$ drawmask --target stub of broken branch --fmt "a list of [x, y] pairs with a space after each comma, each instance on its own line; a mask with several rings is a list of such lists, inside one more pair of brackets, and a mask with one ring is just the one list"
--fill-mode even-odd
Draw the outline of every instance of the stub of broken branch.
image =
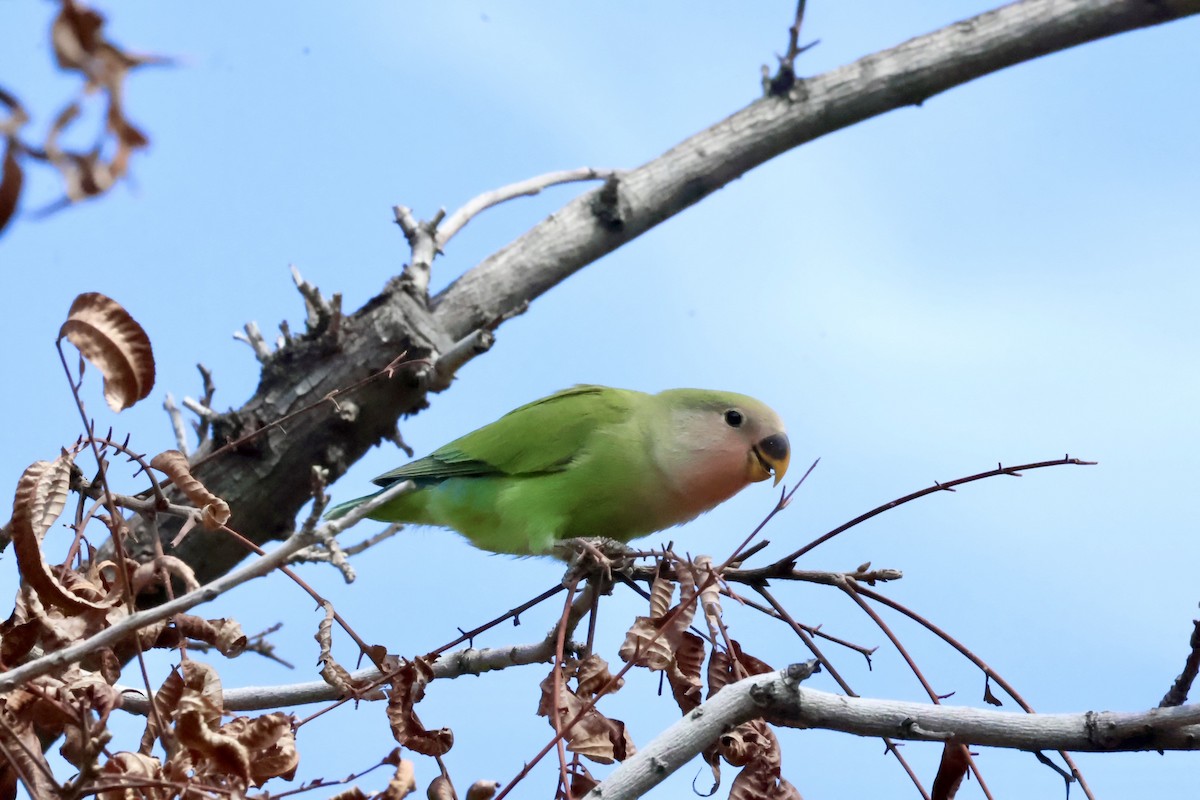
[[461, 367], [474, 358], [488, 351], [494, 343], [495, 339], [494, 335], [490, 330], [478, 329], [457, 342], [433, 362], [432, 366], [422, 371], [421, 378], [430, 391], [439, 392], [449, 387]]

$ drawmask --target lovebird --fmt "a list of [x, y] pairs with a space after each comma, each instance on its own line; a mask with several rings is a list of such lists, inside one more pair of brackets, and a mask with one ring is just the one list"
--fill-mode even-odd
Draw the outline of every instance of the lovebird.
[[[773, 476], [777, 486], [789, 467], [790, 447], [783, 423], [773, 409], [753, 398], [735, 393], [695, 389], [672, 389], [657, 394], [593, 385], [579, 385], [529, 403], [421, 458], [377, 477], [373, 482], [385, 489], [398, 481], [412, 480], [417, 488], [384, 504], [369, 516], [377, 520], [454, 528], [481, 550], [520, 555], [548, 554], [564, 539], [602, 537], [623, 542], [692, 520], [750, 485]], [[337, 518], [375, 494], [336, 505], [325, 517]]]

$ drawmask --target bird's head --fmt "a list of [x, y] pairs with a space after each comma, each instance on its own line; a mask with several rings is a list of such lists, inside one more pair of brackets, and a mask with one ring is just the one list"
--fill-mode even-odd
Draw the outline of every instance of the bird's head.
[[753, 398], [736, 393], [690, 389], [664, 391], [659, 396], [672, 410], [673, 443], [676, 455], [687, 459], [687, 465], [677, 465], [687, 476], [687, 481], [708, 484], [717, 492], [717, 483], [724, 484], [726, 497], [749, 483], [763, 481], [773, 476], [777, 486], [785, 475], [790, 461], [790, 445], [782, 420], [770, 407]]

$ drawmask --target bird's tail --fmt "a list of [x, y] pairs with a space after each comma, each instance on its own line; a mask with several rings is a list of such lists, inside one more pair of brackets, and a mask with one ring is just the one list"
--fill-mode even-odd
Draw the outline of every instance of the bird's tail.
[[344, 516], [357, 506], [377, 496], [379, 492], [340, 503], [334, 506], [325, 513], [324, 519], [330, 520], [334, 520]]

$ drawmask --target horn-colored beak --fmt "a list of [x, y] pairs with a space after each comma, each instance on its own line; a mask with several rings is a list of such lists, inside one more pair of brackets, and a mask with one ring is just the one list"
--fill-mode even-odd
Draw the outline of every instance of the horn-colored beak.
[[757, 461], [756, 475], [752, 480], [762, 481], [774, 474], [774, 485], [778, 485], [786, 473], [790, 462], [790, 443], [785, 433], [777, 433], [760, 440], [752, 449]]

